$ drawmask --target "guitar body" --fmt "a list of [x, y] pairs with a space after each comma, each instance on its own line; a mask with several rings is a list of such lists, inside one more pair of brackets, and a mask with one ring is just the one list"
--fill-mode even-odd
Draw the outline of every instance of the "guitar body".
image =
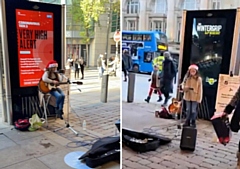
[[41, 79], [40, 80], [38, 86], [40, 92], [43, 92], [41, 93], [46, 94], [50, 92], [52, 88], [53, 87], [49, 87], [50, 85], [46, 83]]
[[168, 110], [169, 108], [169, 113], [172, 114], [180, 114], [181, 112], [181, 108], [182, 106], [181, 101], [176, 100], [178, 99], [173, 98], [172, 101], [173, 102], [169, 105]]

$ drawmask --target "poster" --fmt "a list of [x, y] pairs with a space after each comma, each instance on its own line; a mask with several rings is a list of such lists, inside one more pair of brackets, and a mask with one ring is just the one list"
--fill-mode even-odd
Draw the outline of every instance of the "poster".
[[53, 13], [49, 12], [45, 12], [28, 10], [16, 9], [16, 25], [17, 33], [18, 55], [20, 87], [37, 86], [40, 79], [48, 62], [54, 58], [53, 47]]
[[237, 91], [239, 87], [240, 81], [240, 76], [234, 76], [232, 77], [228, 75], [221, 74], [219, 75], [218, 88], [216, 102], [216, 107], [215, 105], [216, 110], [216, 113], [222, 113], [226, 106], [230, 101]]

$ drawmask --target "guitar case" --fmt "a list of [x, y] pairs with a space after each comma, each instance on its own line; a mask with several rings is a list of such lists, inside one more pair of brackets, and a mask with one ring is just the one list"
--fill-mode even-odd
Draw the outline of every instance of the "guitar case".
[[120, 138], [119, 136], [117, 137], [105, 137], [100, 139], [93, 144], [90, 150], [80, 157], [79, 156], [79, 160], [84, 161], [88, 167], [93, 168], [95, 168], [109, 162], [114, 161], [120, 161]]
[[122, 129], [122, 141], [126, 146], [139, 153], [142, 153], [150, 151], [154, 151], [162, 145], [165, 145], [171, 142], [171, 139], [162, 136], [150, 135], [152, 134], [143, 133], [127, 129]]

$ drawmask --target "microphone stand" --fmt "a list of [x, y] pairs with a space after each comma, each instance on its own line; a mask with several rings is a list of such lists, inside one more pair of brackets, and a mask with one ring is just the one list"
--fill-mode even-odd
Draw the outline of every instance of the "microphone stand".
[[[68, 106], [67, 111], [68, 111], [67, 113], [67, 117], [66, 121], [64, 117], [65, 125], [67, 126], [59, 128], [54, 130], [54, 132], [56, 132], [65, 128], [67, 128], [71, 130], [76, 136], [78, 136], [78, 132], [72, 128], [74, 126], [71, 127], [69, 123], [69, 115], [70, 111], [69, 110], [70, 106]], [[68, 86], [67, 98], [68, 96], [67, 100], [68, 98], [68, 104], [70, 104], [69, 97], [70, 85], [69, 78], [64, 75], [63, 73], [58, 73], [67, 80], [68, 84], [67, 83]]]

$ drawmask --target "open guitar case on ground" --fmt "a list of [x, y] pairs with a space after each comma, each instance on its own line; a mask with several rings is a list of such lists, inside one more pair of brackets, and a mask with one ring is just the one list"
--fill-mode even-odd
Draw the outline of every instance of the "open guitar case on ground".
[[154, 151], [162, 145], [165, 145], [171, 142], [172, 140], [168, 138], [162, 136], [158, 136], [140, 132], [122, 128], [122, 141], [126, 146], [139, 153], [142, 153], [150, 151]]
[[[91, 168], [95, 168], [102, 165], [112, 161], [120, 161], [120, 152], [121, 154], [120, 147], [120, 136], [115, 136], [117, 137], [107, 137], [101, 138], [94, 143], [89, 151], [88, 151], [83, 155], [80, 157], [78, 159], [86, 163], [87, 166]], [[119, 131], [120, 129], [120, 120], [118, 120], [115, 124]]]

